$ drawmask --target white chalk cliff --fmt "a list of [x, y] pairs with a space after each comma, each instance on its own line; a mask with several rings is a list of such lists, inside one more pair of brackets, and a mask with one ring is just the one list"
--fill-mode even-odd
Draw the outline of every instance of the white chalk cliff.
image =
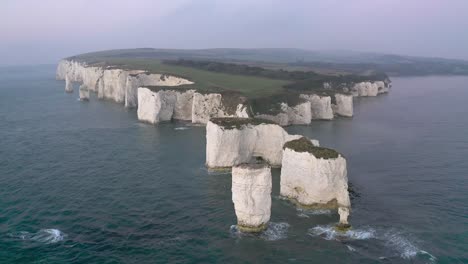
[[248, 117], [246, 108], [243, 104], [238, 104], [235, 112], [230, 113], [226, 109], [222, 102], [222, 95], [217, 93], [203, 94], [199, 93], [194, 90], [176, 90], [178, 88], [161, 90], [151, 90], [150, 88], [140, 87], [138, 90], [138, 119], [142, 121], [154, 124], [164, 121], [169, 121], [173, 119], [190, 121], [194, 123], [206, 123], [210, 118], [217, 117]]
[[79, 87], [79, 98], [81, 101], [85, 101], [89, 100], [89, 90], [87, 86], [83, 84]]
[[65, 85], [65, 91], [68, 93], [72, 93], [74, 89], [73, 88], [73, 83], [70, 79], [70, 78], [67, 77], [65, 80], [66, 84]]
[[330, 120], [334, 118], [330, 96], [320, 96], [316, 94], [301, 94], [300, 97], [310, 102], [311, 108], [311, 119], [326, 120]]
[[340, 94], [338, 93], [334, 95], [335, 97], [335, 101], [336, 103], [332, 105], [332, 108], [335, 115], [337, 115], [345, 117], [352, 117], [353, 115], [353, 97], [352, 95]]
[[389, 84], [383, 81], [378, 81], [372, 82], [368, 81], [370, 82], [362, 82], [354, 84], [355, 85], [351, 87], [351, 93], [355, 96], [360, 96], [364, 97], [371, 96], [377, 96], [378, 94], [387, 93], [389, 90]]
[[[232, 105], [232, 99], [229, 105], [225, 105], [225, 101], [233, 96], [215, 92], [203, 93], [190, 88], [192, 81], [172, 75], [152, 73], [142, 70], [127, 70], [108, 67], [90, 66], [83, 62], [67, 59], [59, 62], [55, 78], [66, 81], [65, 92], [73, 92], [73, 83], [79, 83], [87, 87], [88, 92], [80, 91], [80, 98], [89, 98], [89, 91], [97, 93], [97, 98], [110, 100], [123, 104], [129, 108], [138, 108], [138, 118], [145, 122], [156, 123], [173, 119], [184, 120], [204, 124], [211, 118], [222, 117], [254, 117], [270, 120], [282, 126], [310, 124], [311, 120], [331, 120], [336, 116], [353, 117], [353, 101], [350, 95], [340, 94], [333, 95], [335, 100], [328, 95], [306, 94], [298, 95], [303, 101], [290, 106], [285, 102], [279, 103], [279, 111], [271, 113], [254, 113], [250, 104], [245, 101]], [[386, 79], [385, 81], [371, 81], [352, 84], [341, 84], [340, 89], [348, 91], [354, 96], [375, 96], [379, 94], [388, 92], [390, 86], [390, 80]], [[163, 92], [157, 96], [157, 90], [150, 87], [164, 87], [165, 91], [171, 86], [172, 93]], [[334, 84], [324, 83], [323, 89], [331, 89]], [[143, 98], [146, 96], [151, 96], [156, 98]], [[171, 95], [175, 93], [175, 101]], [[139, 107], [140, 101], [144, 105]], [[141, 90], [142, 96], [138, 95]], [[178, 90], [182, 85], [183, 89]]]
[[[280, 194], [296, 201], [303, 206], [335, 208], [343, 208], [338, 211], [341, 217], [340, 224], [347, 224], [347, 218], [349, 214], [350, 200], [348, 190], [348, 183], [346, 161], [342, 155], [332, 150], [312, 146], [310, 143], [308, 148], [304, 149], [307, 145], [308, 140], [302, 138], [300, 139], [286, 143], [282, 160], [280, 188]], [[323, 152], [329, 152], [334, 153], [329, 156], [321, 156]], [[291, 142], [295, 144], [300, 147], [290, 147]]]
[[[281, 166], [283, 151], [283, 146], [285, 142], [302, 137], [298, 135], [289, 135], [280, 125], [273, 124], [256, 119], [234, 118], [218, 119], [215, 118], [209, 121], [206, 128], [206, 138], [207, 142], [206, 149], [206, 165], [210, 168], [221, 168], [230, 167], [249, 162], [256, 157], [260, 157], [272, 166]], [[315, 145], [318, 145], [318, 141], [313, 141]]]
[[309, 101], [305, 101], [294, 106], [290, 106], [286, 103], [281, 103], [281, 112], [275, 115], [271, 114], [262, 114], [256, 113], [255, 117], [269, 120], [275, 122], [281, 126], [310, 124], [312, 119], [311, 104]]
[[271, 215], [271, 199], [272, 183], [271, 168], [265, 164], [242, 164], [232, 168], [232, 200], [234, 204], [235, 211], [237, 218], [238, 227], [241, 231], [248, 232], [258, 232], [265, 229]]
[[162, 74], [150, 74], [142, 70], [128, 70], [87, 66], [85, 63], [68, 60], [63, 60], [59, 62], [56, 74], [56, 78], [60, 80], [67, 80], [84, 84], [89, 90], [97, 93], [99, 99], [108, 99], [120, 103], [124, 103], [126, 107], [137, 107], [138, 100], [137, 89], [141, 86], [177, 86], [193, 84], [191, 81], [174, 76]]

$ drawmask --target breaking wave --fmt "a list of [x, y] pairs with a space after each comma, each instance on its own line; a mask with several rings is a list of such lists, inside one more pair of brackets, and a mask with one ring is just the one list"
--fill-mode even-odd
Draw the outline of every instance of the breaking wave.
[[49, 244], [56, 243], [62, 241], [66, 236], [66, 234], [57, 229], [42, 229], [35, 233], [31, 233], [26, 231], [21, 231], [17, 233], [10, 234], [11, 237], [16, 238], [23, 240], [34, 241], [42, 243]]
[[[351, 229], [345, 232], [339, 231], [332, 225], [325, 226], [317, 226], [309, 229], [308, 235], [321, 237], [326, 240], [333, 240], [343, 242], [348, 242], [354, 240], [361, 240], [374, 239], [383, 243], [388, 248], [402, 258], [408, 260], [420, 256], [425, 258], [432, 263], [436, 262], [437, 258], [426, 251], [420, 249], [400, 232], [393, 230], [381, 232], [376, 231], [375, 229], [370, 227], [359, 229]], [[351, 246], [346, 244], [348, 250], [353, 252], [357, 250]]]
[[362, 240], [374, 238], [376, 237], [376, 232], [373, 228], [361, 229], [350, 229], [345, 232], [339, 231], [333, 226], [318, 226], [313, 228], [309, 229], [309, 235], [315, 236], [319, 236], [327, 240], [340, 240], [338, 241], [347, 240]]
[[411, 259], [419, 255], [428, 257], [428, 261], [435, 262], [437, 258], [426, 251], [420, 249], [415, 245], [411, 241], [405, 237], [399, 232], [395, 231], [388, 231], [383, 234], [381, 239], [384, 241], [387, 246], [397, 251], [400, 257], [404, 259]]
[[232, 225], [230, 228], [231, 235], [238, 238], [247, 237], [255, 237], [268, 241], [275, 241], [287, 238], [288, 231], [290, 226], [288, 223], [284, 222], [277, 223], [273, 222], [269, 222], [267, 229], [257, 234], [247, 233], [245, 233], [241, 231], [237, 228], [237, 225]]

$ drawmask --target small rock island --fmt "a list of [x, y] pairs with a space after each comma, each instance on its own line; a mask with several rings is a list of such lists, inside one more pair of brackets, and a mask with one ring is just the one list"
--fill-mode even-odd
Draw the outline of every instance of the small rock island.
[[348, 183], [346, 161], [342, 155], [333, 149], [320, 147], [318, 140], [311, 140], [299, 135], [289, 135], [282, 127], [267, 120], [251, 118], [213, 118], [208, 122], [206, 132], [207, 147], [206, 152], [206, 164], [209, 169], [221, 169], [232, 168], [232, 192], [239, 229], [246, 232], [258, 232], [264, 229], [270, 217], [271, 199], [271, 175], [270, 166], [281, 167], [280, 194], [290, 200], [298, 206], [313, 209], [337, 209], [340, 216], [339, 228], [349, 228], [348, 218], [351, 206], [348, 190]]

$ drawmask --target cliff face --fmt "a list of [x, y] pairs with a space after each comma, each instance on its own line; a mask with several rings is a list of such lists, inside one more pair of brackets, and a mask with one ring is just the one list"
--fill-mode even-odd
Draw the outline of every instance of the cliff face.
[[336, 104], [332, 105], [332, 108], [335, 115], [337, 115], [345, 117], [352, 117], [353, 115], [353, 97], [352, 95], [338, 94], [334, 94], [335, 98]]
[[139, 120], [155, 124], [164, 121], [169, 121], [173, 119], [189, 121], [193, 123], [206, 123], [210, 118], [219, 117], [248, 117], [245, 106], [241, 104], [237, 105], [235, 112], [229, 112], [222, 102], [222, 95], [217, 93], [205, 94], [201, 94], [193, 90], [180, 91], [176, 88], [173, 90], [161, 90], [155, 91], [141, 86], [138, 90], [138, 118]]
[[[202, 93], [195, 90], [177, 89], [178, 86], [189, 85], [194, 83], [186, 79], [166, 74], [149, 73], [143, 70], [127, 70], [111, 68], [92, 67], [80, 62], [68, 60], [62, 60], [57, 66], [56, 78], [66, 80], [65, 91], [73, 92], [73, 82], [81, 83], [90, 91], [96, 92], [99, 99], [106, 99], [121, 103], [130, 108], [139, 107], [140, 102], [144, 104], [138, 111], [140, 120], [152, 123], [173, 119], [184, 120], [205, 124], [210, 118], [223, 117], [256, 117], [270, 120], [282, 126], [310, 124], [312, 120], [331, 120], [336, 116], [353, 117], [353, 96], [375, 96], [379, 94], [388, 92], [391, 86], [390, 80], [335, 84], [331, 83], [323, 83], [323, 89], [331, 91], [349, 92], [352, 96], [339, 93], [333, 95], [313, 94], [300, 94], [291, 92], [290, 96], [295, 97], [292, 101], [277, 101], [274, 106], [267, 102], [259, 113], [253, 113], [252, 106], [248, 102], [236, 103], [229, 99], [236, 98], [236, 95], [213, 92], [209, 93]], [[147, 91], [156, 89], [144, 89], [147, 87], [173, 87], [174, 99], [169, 94]], [[156, 99], [144, 98], [144, 96], [156, 96]], [[143, 92], [141, 97], [139, 91]]]
[[374, 82], [364, 82], [356, 83], [351, 89], [351, 93], [355, 96], [377, 96], [378, 94], [387, 93], [389, 90], [389, 83], [387, 83], [383, 81], [376, 81]]
[[135, 70], [131, 71], [120, 69], [110, 69], [98, 67], [88, 67], [86, 64], [74, 61], [64, 60], [59, 62], [56, 74], [57, 80], [65, 80], [67, 79], [71, 82], [76, 82], [84, 84], [91, 91], [97, 92], [98, 98], [112, 100], [119, 103], [125, 103], [125, 107], [137, 107], [138, 101], [137, 89], [141, 86], [178, 86], [194, 83], [188, 80], [174, 76], [159, 74], [149, 74], [141, 70]]
[[[260, 157], [272, 166], [281, 166], [283, 151], [283, 146], [285, 142], [302, 137], [298, 135], [289, 135], [280, 125], [264, 123], [256, 124], [245, 124], [238, 127], [230, 128], [223, 125], [214, 123], [218, 121], [214, 120], [208, 122], [206, 129], [206, 137], [207, 141], [206, 150], [206, 165], [210, 168], [219, 168], [230, 167], [249, 162], [256, 157]], [[313, 142], [318, 145], [318, 141]]]
[[309, 101], [311, 106], [311, 113], [312, 119], [325, 120], [330, 120], [334, 118], [332, 107], [331, 100], [330, 96], [321, 96], [314, 94], [301, 94], [300, 97]]
[[185, 79], [167, 75], [159, 74], [151, 74], [144, 72], [138, 72], [127, 75], [126, 85], [125, 106], [130, 108], [138, 106], [138, 87], [149, 86], [178, 86], [182, 85], [193, 84], [194, 83]]
[[281, 112], [275, 115], [269, 114], [259, 114], [255, 115], [256, 118], [260, 118], [270, 120], [282, 126], [293, 125], [297, 125], [310, 124], [312, 117], [311, 110], [311, 106], [310, 102], [304, 102], [298, 104], [294, 106], [289, 106], [285, 103], [281, 103]]

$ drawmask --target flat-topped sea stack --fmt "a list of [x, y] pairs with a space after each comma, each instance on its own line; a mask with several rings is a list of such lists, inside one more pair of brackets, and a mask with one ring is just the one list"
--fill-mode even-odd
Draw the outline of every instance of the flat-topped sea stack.
[[69, 77], [66, 77], [65, 80], [65, 92], [70, 93], [72, 93], [74, 89], [73, 87], [73, 83]]
[[258, 164], [243, 164], [232, 167], [232, 200], [234, 204], [235, 211], [237, 218], [237, 225], [240, 231], [247, 232], [259, 232], [266, 229], [271, 213], [271, 200], [272, 182], [271, 169], [269, 165], [264, 163]]
[[255, 117], [270, 120], [282, 126], [310, 124], [314, 120], [331, 120], [338, 116], [353, 117], [353, 96], [373, 96], [388, 92], [391, 82], [385, 74], [370, 70], [360, 75], [352, 72], [326, 73], [316, 72], [304, 66], [299, 70], [295, 67], [284, 63], [272, 62], [265, 63], [240, 60], [233, 61], [214, 58], [206, 54], [217, 54], [217, 50], [212, 50], [208, 53], [200, 53], [194, 50], [174, 50], [134, 49], [105, 51], [83, 54], [64, 59], [59, 63], [56, 74], [57, 79], [66, 81], [66, 92], [73, 92], [73, 83], [83, 84], [91, 92], [97, 93], [97, 98], [115, 101], [129, 108], [138, 108], [138, 117], [141, 121], [156, 124], [163, 121], [182, 120], [205, 125], [211, 118], [224, 117]]
[[90, 94], [89, 91], [88, 87], [86, 85], [82, 84], [81, 86], [80, 84], [79, 91], [79, 99], [82, 101], [88, 101], [89, 99]]
[[[214, 169], [229, 168], [241, 164], [250, 162], [256, 159], [261, 159], [273, 166], [281, 166], [284, 142], [302, 137], [298, 135], [290, 135], [280, 126], [268, 120], [255, 118], [213, 118], [208, 123], [206, 129], [206, 164], [208, 168]], [[314, 141], [314, 144], [318, 145], [318, 141]]]
[[339, 209], [340, 219], [340, 225], [344, 226], [348, 225], [348, 218], [350, 206], [350, 200], [348, 190], [348, 183], [346, 161], [342, 155], [334, 150], [326, 148], [314, 146], [307, 138], [302, 137], [285, 143], [281, 169], [280, 194], [290, 199], [299, 205], [308, 208], [320, 208]]

